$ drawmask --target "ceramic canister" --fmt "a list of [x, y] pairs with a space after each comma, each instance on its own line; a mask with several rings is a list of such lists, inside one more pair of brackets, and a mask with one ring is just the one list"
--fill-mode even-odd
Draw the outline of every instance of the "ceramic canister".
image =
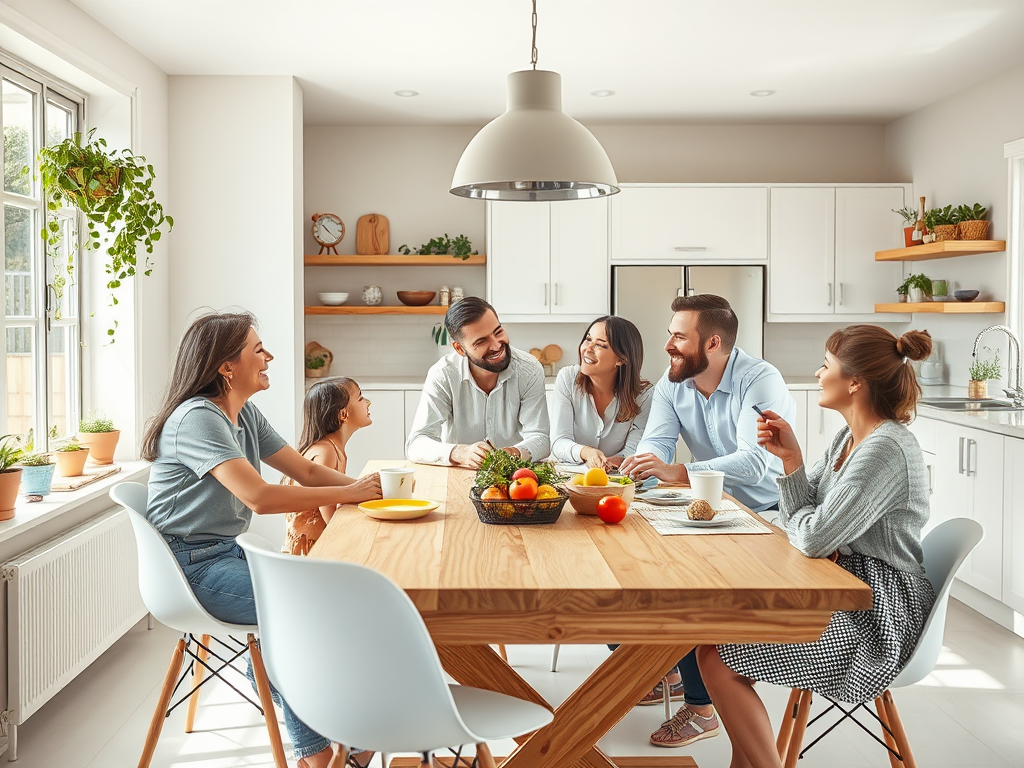
[[365, 304], [372, 306], [379, 305], [382, 301], [382, 289], [378, 286], [364, 286], [362, 293], [362, 298]]

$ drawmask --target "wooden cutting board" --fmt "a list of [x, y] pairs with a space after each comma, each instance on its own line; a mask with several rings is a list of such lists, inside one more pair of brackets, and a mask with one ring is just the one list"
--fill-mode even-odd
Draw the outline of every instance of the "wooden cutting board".
[[389, 253], [389, 223], [386, 216], [379, 214], [369, 214], [360, 217], [357, 222], [356, 235], [356, 254], [361, 255], [384, 255]]

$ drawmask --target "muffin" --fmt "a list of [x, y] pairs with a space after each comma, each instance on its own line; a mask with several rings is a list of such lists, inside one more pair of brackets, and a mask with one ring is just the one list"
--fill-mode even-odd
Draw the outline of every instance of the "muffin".
[[706, 500], [698, 499], [690, 503], [687, 508], [687, 514], [690, 520], [707, 521], [713, 519], [716, 514], [716, 512]]

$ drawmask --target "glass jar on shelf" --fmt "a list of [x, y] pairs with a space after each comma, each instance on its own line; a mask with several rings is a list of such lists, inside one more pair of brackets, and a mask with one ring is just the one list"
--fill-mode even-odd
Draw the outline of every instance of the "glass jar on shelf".
[[446, 285], [442, 285], [439, 292], [439, 302], [440, 306], [448, 306], [450, 302], [450, 288]]
[[453, 286], [451, 290], [450, 302], [453, 304], [465, 298], [464, 291], [462, 287], [458, 286]]

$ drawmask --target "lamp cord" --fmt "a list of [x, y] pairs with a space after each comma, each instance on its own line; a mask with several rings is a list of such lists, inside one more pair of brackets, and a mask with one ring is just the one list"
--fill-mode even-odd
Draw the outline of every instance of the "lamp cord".
[[538, 59], [538, 52], [536, 40], [537, 32], [537, 0], [533, 0], [532, 5], [533, 8], [531, 20], [532, 26], [532, 44], [531, 59], [532, 69], [536, 71]]

